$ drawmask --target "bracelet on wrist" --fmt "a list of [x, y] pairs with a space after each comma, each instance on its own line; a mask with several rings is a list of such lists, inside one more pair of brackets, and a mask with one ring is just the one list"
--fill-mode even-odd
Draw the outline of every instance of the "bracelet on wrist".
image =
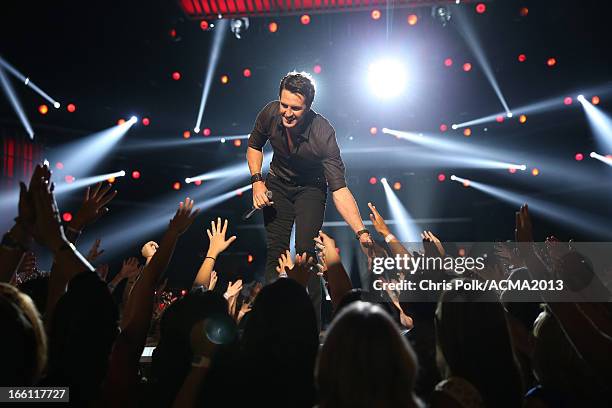
[[211, 256], [206, 256], [205, 259], [212, 259], [214, 263], [215, 261], [216, 263], [216, 258], [215, 258]]
[[356, 232], [356, 239], [359, 240], [361, 235], [365, 233], [367, 233], [369, 236], [369, 230], [364, 228], [365, 229], [360, 230]]
[[251, 184], [252, 184], [259, 181], [264, 181], [264, 179], [261, 173], [260, 172], [253, 174], [251, 177]]
[[390, 243], [392, 241], [396, 239], [396, 237], [391, 233], [390, 233], [386, 235], [385, 238], [384, 237], [386, 243]]

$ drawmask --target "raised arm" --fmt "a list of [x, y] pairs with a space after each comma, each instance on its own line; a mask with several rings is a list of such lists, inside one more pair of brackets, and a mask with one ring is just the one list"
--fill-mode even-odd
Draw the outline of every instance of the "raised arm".
[[409, 252], [401, 243], [391, 232], [384, 219], [381, 215], [376, 208], [374, 204], [368, 202], [368, 206], [371, 212], [369, 216], [372, 222], [375, 229], [385, 240], [389, 246], [393, 255], [398, 255], [396, 254], [412, 256]]
[[70, 242], [75, 243], [84, 228], [88, 225], [94, 222], [110, 210], [105, 206], [117, 195], [117, 190], [111, 191], [112, 185], [110, 184], [104, 186], [101, 181], [93, 189], [87, 187], [83, 203], [75, 215], [66, 228], [66, 235]]
[[335, 310], [342, 297], [352, 289], [352, 285], [348, 275], [343, 266], [334, 240], [324, 232], [320, 231], [319, 236], [314, 239], [318, 249], [322, 251], [325, 258], [325, 262], [327, 269], [325, 275], [328, 282], [330, 295], [332, 303], [333, 310]]
[[235, 241], [236, 236], [232, 236], [226, 240], [225, 238], [228, 226], [228, 222], [227, 218], [222, 225], [221, 218], [218, 218], [216, 224], [215, 221], [211, 221], [211, 229], [207, 229], [207, 233], [210, 242], [208, 251], [204, 260], [201, 265], [194, 281], [193, 286], [202, 286], [209, 287], [211, 275], [217, 258], [220, 254], [228, 248], [231, 243]]

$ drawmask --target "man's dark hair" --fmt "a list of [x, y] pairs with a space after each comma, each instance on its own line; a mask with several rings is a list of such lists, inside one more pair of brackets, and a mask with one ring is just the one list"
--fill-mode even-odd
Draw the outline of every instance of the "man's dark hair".
[[291, 71], [281, 80], [279, 90], [279, 98], [284, 88], [290, 92], [301, 95], [304, 97], [307, 107], [310, 107], [314, 99], [315, 93], [315, 85], [314, 80], [310, 74], [303, 72]]

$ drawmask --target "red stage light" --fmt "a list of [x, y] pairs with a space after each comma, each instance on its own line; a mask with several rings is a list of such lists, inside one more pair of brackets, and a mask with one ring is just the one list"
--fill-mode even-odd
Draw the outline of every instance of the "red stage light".
[[517, 169], [514, 167], [512, 167], [507, 170], [512, 174], [516, 173]]
[[453, 60], [450, 58], [446, 58], [444, 61], [444, 65], [447, 67], [451, 67], [453, 64]]
[[381, 16], [381, 14], [380, 10], [376, 9], [371, 11], [371, 18], [374, 20], [379, 20]]
[[177, 181], [173, 183], [172, 188], [175, 190], [180, 190], [181, 186], [181, 183]]
[[62, 170], [64, 168], [64, 164], [61, 162], [57, 162], [55, 166], [56, 168], [57, 169]]
[[468, 137], [471, 136], [472, 133], [471, 128], [465, 128], [463, 132], [464, 136]]
[[70, 222], [72, 219], [73, 218], [71, 213], [70, 212], [66, 212], [62, 214], [62, 217], [63, 221], [68, 222]]
[[247, 258], [247, 262], [250, 263], [251, 263], [255, 260], [254, 259], [253, 255], [249, 254], [248, 254]]
[[235, 139], [233, 143], [235, 147], [240, 147], [242, 142], [240, 139]]
[[524, 17], [528, 15], [529, 11], [530, 10], [526, 7], [521, 7], [523, 8], [520, 8], [519, 12], [522, 17]]
[[311, 17], [307, 14], [305, 14], [301, 16], [300, 19], [301, 24], [306, 25], [308, 25], [311, 21]]
[[540, 172], [538, 168], [534, 168], [531, 173], [532, 173], [533, 176], [537, 176], [541, 173]]
[[243, 76], [248, 78], [251, 77], [252, 73], [250, 69], [249, 68], [245, 68], [243, 71]]
[[471, 63], [464, 63], [463, 66], [463, 70], [466, 72], [470, 71], [472, 68], [472, 67]]
[[141, 174], [138, 170], [134, 170], [132, 173], [132, 178], [135, 179], [139, 179], [141, 175]]
[[202, 180], [197, 180], [193, 182], [196, 186], [200, 186], [202, 184]]
[[171, 29], [169, 32], [170, 37], [175, 38], [176, 38], [177, 34], [177, 33], [175, 29]]
[[526, 122], [527, 120], [527, 116], [523, 114], [524, 115], [520, 115], [519, 120], [520, 123], [522, 124]]
[[448, 126], [447, 125], [443, 123], [444, 124], [441, 124], [439, 128], [441, 132], [446, 132], [448, 130]]
[[185, 296], [187, 293], [188, 292], [184, 289], [182, 290], [181, 291], [181, 296]]
[[275, 22], [270, 22], [268, 26], [268, 30], [272, 33], [273, 33], [277, 32], [278, 28], [278, 24]]
[[75, 181], [75, 177], [71, 175], [66, 175], [64, 178], [65, 182], [69, 184], [73, 183]]
[[316, 74], [320, 74], [322, 71], [321, 65], [318, 64], [313, 67], [313, 72]]
[[369, 131], [371, 135], [376, 135], [378, 131], [377, 127], [371, 127]]
[[150, 119], [145, 117], [145, 118], [142, 119], [142, 123], [144, 126], [148, 126], [150, 123]]
[[67, 111], [71, 113], [75, 112], [76, 110], [76, 105], [71, 103], [67, 105]]
[[464, 182], [462, 183], [464, 187], [469, 187], [470, 185], [470, 181], [468, 180], [464, 180], [466, 181], [462, 181]]
[[220, 79], [222, 84], [227, 84], [229, 81], [229, 76], [227, 75], [222, 75]]
[[418, 22], [418, 16], [415, 14], [410, 14], [407, 18], [407, 23], [411, 26], [413, 26], [417, 24]]
[[402, 186], [400, 182], [396, 182], [393, 184], [393, 188], [396, 190], [400, 190]]
[[571, 105], [573, 101], [571, 97], [570, 98], [569, 96], [564, 98], [564, 104], [567, 105]]
[[377, 183], [377, 179], [376, 177], [372, 177], [369, 179], [369, 183], [373, 185]]
[[204, 136], [210, 136], [211, 134], [211, 129], [209, 128], [204, 128], [203, 133]]
[[173, 72], [171, 76], [172, 76], [172, 79], [176, 81], [180, 80], [181, 76], [180, 72], [176, 71], [174, 72]]
[[503, 121], [505, 120], [503, 115], [499, 115], [496, 117], [496, 121], [499, 123], [505, 122]]
[[578, 161], [582, 161], [584, 159], [584, 155], [581, 153], [576, 153], [575, 156], [575, 160]]
[[190, 131], [187, 130], [183, 132], [183, 138], [187, 139], [191, 137], [191, 135]]
[[205, 31], [209, 29], [210, 27], [210, 25], [208, 21], [204, 20], [203, 19], [200, 23], [200, 28]]
[[446, 175], [443, 173], [439, 173], [437, 176], [437, 180], [440, 182], [444, 182], [446, 179]]
[[593, 96], [591, 101], [593, 105], [598, 105], [600, 102], [600, 98], [597, 96]]
[[44, 104], [43, 104], [38, 107], [39, 114], [46, 115], [48, 112], [48, 106]]
[[519, 62], [525, 62], [526, 60], [526, 55], [524, 54], [519, 54], [518, 59]]
[[557, 63], [556, 59], [551, 57], [547, 60], [547, 64], [549, 67], [553, 67]]
[[117, 121], [117, 125], [122, 125], [126, 122], [125, 119], [122, 118]]
[[486, 5], [483, 3], [478, 3], [475, 8], [476, 12], [480, 14], [481, 14], [485, 13], [486, 9]]

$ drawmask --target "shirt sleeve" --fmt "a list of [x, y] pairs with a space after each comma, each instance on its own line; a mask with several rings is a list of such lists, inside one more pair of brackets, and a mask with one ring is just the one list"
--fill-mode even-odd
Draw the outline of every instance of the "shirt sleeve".
[[324, 138], [325, 142], [323, 147], [324, 151], [322, 163], [325, 176], [329, 189], [333, 192], [341, 188], [346, 187], [345, 172], [345, 167], [341, 157], [335, 134], [335, 131], [332, 126], [328, 124], [325, 128], [326, 137]]
[[271, 126], [274, 116], [274, 109], [277, 102], [275, 101], [267, 104], [258, 114], [252, 131], [249, 136], [248, 142], [248, 146], [254, 149], [261, 151], [269, 138], [271, 130]]

